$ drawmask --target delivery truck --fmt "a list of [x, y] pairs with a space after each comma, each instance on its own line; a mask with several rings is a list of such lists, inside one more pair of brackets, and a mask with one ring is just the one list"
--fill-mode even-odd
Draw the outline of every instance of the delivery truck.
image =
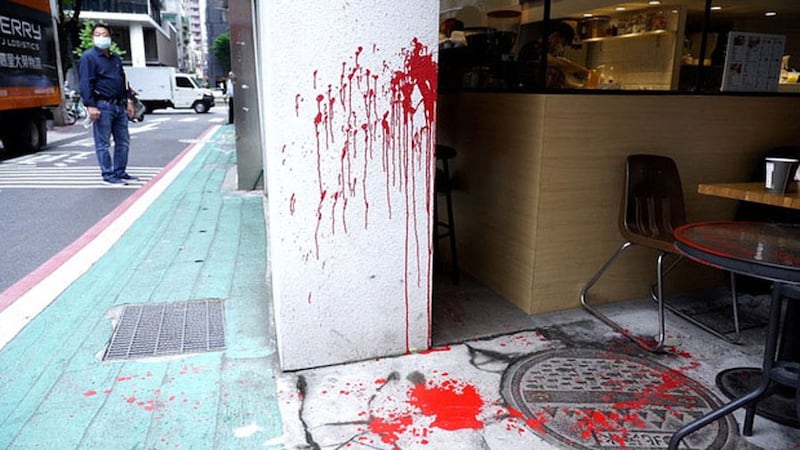
[[53, 111], [59, 109], [62, 101], [62, 74], [58, 47], [56, 21], [52, 0], [1, 0], [0, 5], [0, 137], [4, 151], [23, 152], [37, 151], [47, 144], [47, 121], [53, 119]]
[[152, 66], [154, 67], [125, 67], [126, 76], [130, 86], [136, 93], [137, 97], [145, 107], [148, 113], [158, 109], [172, 108], [177, 109], [192, 109], [198, 113], [207, 113], [214, 105], [214, 95], [209, 89], [200, 87], [192, 75], [177, 72], [174, 67]]

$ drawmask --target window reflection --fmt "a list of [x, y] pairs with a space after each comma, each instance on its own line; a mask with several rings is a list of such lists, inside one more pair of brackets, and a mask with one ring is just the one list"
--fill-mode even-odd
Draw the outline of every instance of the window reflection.
[[[767, 90], [764, 83], [745, 85], [744, 92], [775, 91], [800, 93], [799, 73], [800, 65], [800, 1], [776, 0], [714, 0], [710, 11], [705, 10], [706, 0], [643, 0], [628, 2], [561, 0], [552, 2], [548, 0], [493, 1], [485, 0], [442, 0], [441, 21], [450, 23], [440, 31], [440, 90], [482, 89], [533, 92], [548, 90], [646, 90], [714, 93], [732, 85], [732, 64], [726, 64], [728, 37], [751, 33], [780, 37], [783, 47], [770, 47], [779, 60], [776, 66], [770, 66], [768, 71], [775, 84]], [[765, 76], [765, 67], [757, 67], [758, 76]]]

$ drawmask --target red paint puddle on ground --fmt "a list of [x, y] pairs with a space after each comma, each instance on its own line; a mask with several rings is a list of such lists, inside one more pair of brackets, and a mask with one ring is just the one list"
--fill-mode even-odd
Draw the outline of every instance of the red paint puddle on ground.
[[408, 402], [419, 409], [426, 416], [436, 417], [431, 426], [447, 430], [472, 429], [481, 429], [484, 424], [478, 417], [484, 404], [484, 401], [473, 385], [459, 383], [454, 380], [446, 380], [437, 386], [431, 382], [418, 385], [411, 389]]
[[387, 420], [376, 417], [371, 419], [369, 423], [369, 431], [381, 437], [381, 441], [387, 444], [393, 445], [395, 449], [399, 449], [396, 445], [399, 439], [400, 435], [406, 431], [413, 421], [413, 418], [409, 415], [405, 415], [392, 420]]
[[451, 351], [451, 347], [449, 346], [442, 346], [444, 347], [439, 347], [431, 348], [427, 350], [423, 351], [420, 351], [419, 354], [424, 355], [440, 352], [446, 352]]

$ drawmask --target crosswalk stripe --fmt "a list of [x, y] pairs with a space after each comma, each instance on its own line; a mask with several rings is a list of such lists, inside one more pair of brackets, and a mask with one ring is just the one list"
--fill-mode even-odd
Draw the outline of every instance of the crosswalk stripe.
[[128, 167], [128, 173], [139, 178], [139, 180], [133, 181], [126, 185], [106, 185], [103, 181], [97, 167], [25, 167], [0, 164], [0, 189], [21, 189], [44, 188], [48, 189], [67, 188], [83, 189], [88, 188], [126, 188], [135, 189], [141, 187], [161, 171], [160, 167]]

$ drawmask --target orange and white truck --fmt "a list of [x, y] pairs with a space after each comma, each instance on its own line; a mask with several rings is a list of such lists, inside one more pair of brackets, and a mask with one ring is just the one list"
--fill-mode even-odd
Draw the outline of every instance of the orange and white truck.
[[60, 107], [62, 100], [62, 75], [57, 32], [54, 0], [0, 0], [0, 139], [5, 150], [29, 152], [41, 149], [47, 142], [47, 121], [53, 118], [53, 111]]

